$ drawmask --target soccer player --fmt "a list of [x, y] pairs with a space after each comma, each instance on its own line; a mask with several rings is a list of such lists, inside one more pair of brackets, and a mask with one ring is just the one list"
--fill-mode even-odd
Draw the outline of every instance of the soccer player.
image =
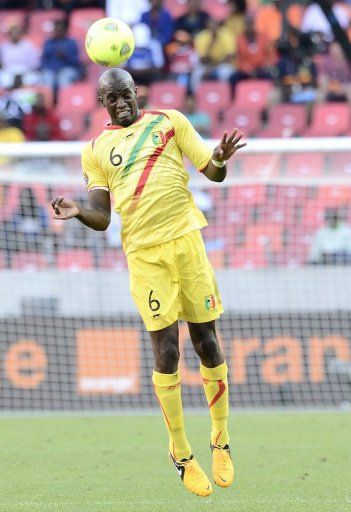
[[183, 163], [184, 153], [210, 181], [222, 182], [226, 175], [226, 161], [245, 144], [241, 142], [242, 135], [235, 130], [228, 136], [226, 132], [212, 153], [183, 114], [176, 110], [140, 111], [137, 104], [137, 89], [130, 74], [118, 67], [104, 71], [99, 81], [99, 101], [108, 111], [111, 122], [101, 134], [86, 145], [82, 153], [82, 169], [88, 192], [89, 208], [83, 208], [76, 203], [61, 196], [52, 200], [53, 218], [66, 220], [75, 217], [87, 226], [96, 230], [106, 230], [110, 221], [110, 192], [114, 197], [116, 211], [121, 215], [123, 247], [127, 257], [132, 295], [151, 338], [155, 359], [155, 368], [152, 378], [169, 435], [169, 455], [186, 488], [197, 495], [207, 496], [212, 493], [211, 483], [194, 457], [185, 433], [181, 394], [181, 378], [178, 368], [179, 354], [178, 319], [186, 320], [194, 348], [200, 359], [200, 370], [212, 421], [210, 446], [213, 458], [212, 471], [214, 480], [219, 486], [226, 487], [233, 483], [234, 473], [230, 451], [227, 425], [228, 411], [228, 394], [227, 365], [219, 346], [215, 328], [215, 321], [223, 310], [212, 267], [208, 261], [200, 231], [206, 224], [205, 218], [195, 205], [187, 185], [189, 177]]

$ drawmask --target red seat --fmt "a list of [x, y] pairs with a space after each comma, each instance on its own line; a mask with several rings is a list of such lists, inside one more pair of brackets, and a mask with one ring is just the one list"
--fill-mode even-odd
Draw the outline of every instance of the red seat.
[[285, 156], [286, 170], [285, 175], [291, 177], [307, 178], [311, 177], [315, 177], [322, 176], [324, 172], [324, 155], [320, 153], [300, 153], [298, 154], [289, 154]]
[[263, 138], [288, 137], [299, 135], [305, 128], [307, 123], [307, 111], [305, 105], [284, 104], [276, 105], [271, 108], [269, 112], [269, 118], [268, 125], [259, 133], [259, 137]]
[[266, 247], [269, 251], [273, 252], [277, 252], [281, 250], [283, 246], [283, 226], [279, 224], [255, 224], [247, 227], [246, 231], [245, 242], [245, 248], [253, 250], [258, 246], [262, 246]]
[[350, 178], [351, 174], [351, 152], [340, 152], [329, 154], [328, 152], [329, 160], [329, 164], [328, 169], [330, 174], [337, 176]]
[[127, 269], [127, 261], [123, 250], [114, 250], [105, 250], [98, 262], [99, 267], [104, 269], [108, 269], [119, 270]]
[[233, 186], [229, 188], [227, 199], [230, 206], [232, 204], [237, 205], [255, 205], [264, 203], [266, 199], [266, 189], [265, 185], [247, 185], [243, 186]]
[[351, 204], [351, 186], [343, 185], [337, 185], [333, 186], [320, 186], [318, 189], [318, 201], [326, 207], [336, 207], [347, 206]]
[[173, 18], [176, 18], [183, 15], [187, 10], [187, 0], [166, 0], [165, 3], [165, 7], [171, 14]]
[[94, 267], [94, 263], [93, 256], [91, 252], [87, 250], [80, 250], [69, 250], [58, 253], [57, 258], [57, 266], [60, 270], [64, 270], [77, 271], [91, 269]]
[[225, 20], [228, 15], [230, 10], [229, 6], [229, 2], [225, 0], [203, 0], [202, 7], [205, 11], [207, 11], [211, 18], [221, 21]]
[[215, 119], [218, 114], [228, 108], [230, 101], [230, 88], [229, 84], [225, 82], [209, 81], [203, 81], [196, 90], [196, 104], [197, 110], [206, 112]]
[[185, 97], [185, 86], [172, 82], [164, 81], [162, 82], [156, 82], [151, 85], [149, 91], [149, 102], [153, 108], [166, 109], [177, 109], [182, 110], [184, 105]]
[[25, 11], [22, 9], [17, 9], [13, 10], [1, 10], [0, 21], [0, 40], [1, 42], [7, 39], [7, 35], [10, 27], [16, 25], [20, 26], [24, 26], [25, 22]]
[[91, 113], [89, 123], [89, 129], [82, 133], [80, 139], [83, 140], [90, 140], [96, 137], [102, 133], [107, 124], [111, 122], [110, 118], [105, 108], [97, 108]]
[[41, 269], [46, 269], [48, 266], [48, 262], [45, 254], [33, 252], [21, 252], [15, 253], [11, 256], [11, 268], [18, 270], [35, 271]]
[[259, 131], [261, 124], [260, 114], [258, 111], [251, 108], [243, 107], [238, 107], [234, 105], [225, 112], [224, 120], [215, 127], [212, 136], [215, 138], [220, 138], [225, 130], [230, 133], [236, 128], [244, 133], [245, 136], [253, 136]]
[[96, 8], [82, 8], [73, 10], [70, 16], [69, 29], [68, 33], [70, 37], [75, 39], [79, 47], [81, 60], [86, 63], [90, 62], [84, 46], [86, 33], [89, 27], [96, 21], [101, 18], [105, 18], [105, 13], [104, 9]]
[[338, 103], [324, 103], [326, 104], [316, 105], [313, 112], [312, 125], [303, 132], [303, 135], [309, 137], [334, 136], [345, 135], [350, 128], [350, 109], [348, 104]]
[[47, 194], [47, 189], [44, 185], [40, 184], [23, 184], [11, 184], [8, 189], [5, 198], [3, 208], [4, 219], [9, 219], [16, 211], [19, 206], [19, 201], [22, 188], [23, 189], [29, 187], [32, 189], [37, 200], [39, 205], [47, 209], [49, 208], [49, 200]]
[[254, 108], [258, 110], [261, 110], [267, 107], [270, 97], [274, 87], [271, 81], [263, 80], [243, 80], [238, 83], [236, 88], [235, 101], [235, 106], [244, 106]]
[[73, 111], [60, 112], [60, 119], [59, 123], [62, 135], [65, 140], [79, 140], [80, 135], [85, 131], [85, 125], [86, 115], [79, 112]]
[[29, 27], [27, 35], [33, 42], [38, 44], [39, 47], [42, 47], [44, 42], [48, 39], [52, 37], [54, 29], [54, 22], [58, 20], [65, 20], [65, 14], [63, 10], [57, 9], [50, 9], [48, 10], [41, 10], [35, 11], [30, 14]]
[[91, 87], [91, 84], [84, 82], [77, 82], [59, 90], [59, 98], [57, 110], [59, 115], [68, 111], [72, 112], [78, 112], [81, 114], [88, 113], [97, 107], [97, 94], [95, 89]]
[[238, 164], [240, 161], [241, 169], [241, 174], [248, 177], [254, 177], [269, 178], [278, 175], [280, 171], [280, 153], [263, 153], [261, 154], [250, 154], [238, 156]]
[[237, 267], [249, 269], [256, 268], [262, 268], [267, 266], [267, 259], [264, 246], [256, 246], [258, 247], [250, 248], [242, 247], [238, 248], [234, 248], [230, 256], [230, 267]]

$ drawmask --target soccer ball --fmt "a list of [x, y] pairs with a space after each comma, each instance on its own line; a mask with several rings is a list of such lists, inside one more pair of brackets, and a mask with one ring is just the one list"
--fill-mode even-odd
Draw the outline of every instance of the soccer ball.
[[102, 18], [93, 23], [88, 29], [85, 40], [85, 46], [87, 54], [92, 61], [97, 64], [110, 67], [117, 66], [129, 59], [134, 50], [134, 36], [129, 26], [120, 20], [112, 18]]

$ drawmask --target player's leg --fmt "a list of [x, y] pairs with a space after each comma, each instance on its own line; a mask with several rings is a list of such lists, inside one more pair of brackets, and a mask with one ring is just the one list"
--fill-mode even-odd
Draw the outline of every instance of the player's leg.
[[212, 470], [214, 479], [217, 484], [223, 487], [227, 487], [233, 482], [234, 476], [234, 472], [229, 445], [228, 422], [229, 407], [228, 378], [227, 380], [228, 369], [219, 345], [215, 327], [215, 321], [203, 323], [194, 323], [188, 322], [189, 332], [194, 348], [200, 359], [200, 371], [203, 382], [205, 393], [210, 411], [212, 425], [211, 436], [211, 448], [213, 455], [213, 463]]
[[155, 391], [162, 411], [169, 436], [169, 448], [170, 458], [187, 489], [201, 496], [206, 496], [212, 493], [211, 485], [207, 477], [198, 464], [193, 455], [185, 433], [181, 393], [181, 384], [178, 366], [179, 356], [178, 321], [167, 327], [158, 331], [150, 332], [155, 359], [155, 369], [153, 373], [153, 382], [155, 387]]

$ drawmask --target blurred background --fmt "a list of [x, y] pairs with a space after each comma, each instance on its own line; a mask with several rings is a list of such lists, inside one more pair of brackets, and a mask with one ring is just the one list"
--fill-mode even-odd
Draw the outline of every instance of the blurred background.
[[[136, 50], [125, 66], [138, 84], [140, 108], [175, 108], [181, 110], [212, 147], [224, 131], [237, 126], [249, 140], [247, 148], [231, 160], [227, 180], [221, 184], [206, 182], [187, 161], [195, 200], [210, 223], [203, 231], [208, 254], [215, 269], [226, 310], [218, 326], [230, 369], [233, 404], [244, 406], [336, 406], [348, 409], [351, 403], [350, 293], [351, 289], [351, 172], [350, 71], [351, 3], [325, 0], [320, 2], [237, 0], [118, 0], [96, 1], [82, 0], [0, 1], [0, 337], [1, 343], [0, 406], [3, 410], [26, 409], [93, 409], [148, 408], [156, 406], [151, 385], [152, 355], [148, 339], [129, 294], [126, 262], [121, 248], [119, 218], [115, 214], [106, 233], [95, 233], [74, 220], [63, 224], [50, 218], [50, 200], [59, 194], [86, 203], [86, 193], [80, 167], [80, 153], [84, 142], [100, 134], [109, 119], [97, 102], [97, 81], [104, 69], [90, 62], [84, 50], [85, 33], [92, 22], [104, 16], [121, 18], [133, 28]], [[181, 329], [182, 363], [185, 405], [195, 407], [204, 402], [197, 365], [184, 325]]]

